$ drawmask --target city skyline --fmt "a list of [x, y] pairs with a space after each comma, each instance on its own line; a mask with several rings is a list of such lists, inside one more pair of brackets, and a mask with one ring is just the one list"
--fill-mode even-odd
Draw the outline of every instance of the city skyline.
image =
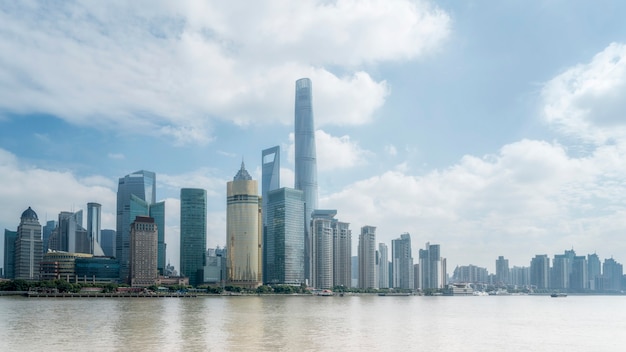
[[243, 14], [226, 4], [155, 4], [146, 12], [133, 5], [15, 4], [0, 8], [0, 75], [4, 78], [0, 93], [0, 229], [16, 230], [20, 212], [32, 205], [43, 225], [63, 211], [86, 211], [89, 201], [101, 204], [101, 229], [115, 229], [117, 178], [139, 169], [156, 172], [159, 201], [165, 201], [166, 260], [179, 267], [180, 188], [190, 187], [207, 189], [207, 246], [223, 246], [226, 226], [225, 184], [243, 156], [254, 179], [261, 180], [260, 150], [279, 145], [281, 187], [294, 187], [293, 81], [308, 76], [313, 83], [320, 209], [334, 209], [354, 230], [352, 253], [356, 253], [357, 231], [364, 225], [376, 226], [377, 242], [389, 243], [403, 233], [410, 233], [414, 252], [426, 242], [440, 243], [449, 268], [471, 263], [494, 271], [493, 257], [504, 256], [511, 266], [527, 265], [536, 253], [558, 253], [573, 246], [581, 253], [598, 253], [604, 257], [626, 258], [626, 244], [621, 239], [626, 228], [626, 182], [626, 130], [623, 101], [626, 94], [626, 29], [618, 15], [626, 11], [626, 4], [612, 0], [599, 5], [579, 3], [467, 3], [398, 0], [392, 3], [339, 1], [327, 7], [308, 2], [283, 8], [272, 2], [257, 2]]

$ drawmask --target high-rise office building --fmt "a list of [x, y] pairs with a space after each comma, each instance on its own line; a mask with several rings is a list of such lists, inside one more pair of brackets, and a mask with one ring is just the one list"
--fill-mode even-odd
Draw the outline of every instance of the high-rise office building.
[[265, 266], [267, 263], [267, 254], [266, 252], [268, 235], [267, 237], [268, 215], [268, 194], [269, 192], [280, 188], [280, 146], [275, 146], [262, 151], [262, 190], [261, 195], [262, 197], [263, 238], [263, 268], [262, 268], [264, 275], [263, 281], [266, 282], [266, 275], [267, 271]]
[[90, 253], [96, 256], [104, 256], [103, 250], [101, 246], [102, 241], [101, 236], [101, 205], [98, 203], [91, 202], [87, 204], [87, 233], [90, 243]]
[[378, 272], [379, 288], [390, 288], [389, 272], [390, 272], [388, 255], [388, 246], [383, 243], [379, 243], [378, 248], [378, 264], [377, 266]]
[[352, 250], [351, 231], [349, 227], [349, 223], [338, 221], [334, 223], [333, 240], [333, 286], [338, 286], [351, 287], [352, 282], [351, 278]]
[[163, 274], [165, 266], [166, 248], [164, 232], [165, 206], [164, 202], [156, 203], [156, 176], [154, 172], [140, 170], [119, 179], [117, 197], [117, 220], [116, 239], [115, 243], [116, 247], [116, 256], [120, 261], [120, 279], [124, 282], [128, 282], [129, 274], [130, 225], [137, 215], [153, 217], [158, 229], [158, 271]]
[[206, 238], [207, 216], [207, 195], [205, 189], [189, 188], [182, 188], [180, 194], [181, 207], [180, 210], [180, 274], [188, 277], [190, 285], [196, 286], [204, 282], [204, 267], [206, 264]]
[[567, 255], [564, 254], [560, 255], [556, 254], [558, 255], [554, 255], [550, 276], [550, 288], [557, 289], [568, 289], [570, 286], [569, 280], [570, 278], [570, 261]]
[[531, 259], [530, 268], [530, 284], [535, 286], [538, 289], [545, 289], [549, 288], [549, 284], [550, 260], [547, 255], [537, 255]]
[[146, 216], [136, 216], [135, 221], [131, 222], [129, 259], [130, 259], [129, 274], [129, 284], [132, 286], [139, 286], [148, 287], [156, 284], [158, 277], [158, 271], [157, 267], [158, 257], [158, 229], [154, 219]]
[[45, 223], [47, 224], [42, 227], [43, 253], [46, 253], [50, 247], [49, 246], [49, 239], [57, 225], [55, 220], [50, 220]]
[[48, 245], [50, 249], [57, 251], [62, 251], [72, 253], [90, 253], [90, 243], [87, 231], [82, 225], [83, 215], [82, 210], [75, 212], [70, 212], [64, 211], [59, 213], [57, 226], [52, 232], [48, 240]]
[[612, 258], [609, 258], [604, 260], [602, 267], [602, 276], [604, 280], [604, 290], [611, 291], [621, 291], [622, 289], [623, 270], [623, 266]]
[[18, 232], [5, 229], [4, 234], [4, 278], [9, 279], [13, 279], [15, 276], [15, 241], [16, 243]]
[[[280, 146], [275, 146], [270, 148], [269, 148], [262, 151], [262, 208], [267, 209], [267, 196], [269, 192], [280, 188]], [[267, 213], [263, 212], [264, 226], [267, 218]]]
[[269, 191], [267, 197], [267, 207], [264, 211], [267, 216], [267, 223], [264, 241], [264, 282], [268, 284], [276, 284], [299, 285], [305, 283], [304, 266], [304, 195], [302, 191], [289, 188], [281, 188], [277, 190]]
[[496, 261], [496, 284], [501, 285], [506, 285], [510, 284], [509, 271], [509, 261], [502, 256], [499, 256], [497, 260]]
[[[116, 257], [116, 248], [115, 244], [116, 236], [116, 231], [111, 229], [101, 229], [101, 247], [103, 251], [105, 256], [110, 257]], [[117, 264], [119, 267], [119, 259]], [[119, 273], [119, 268], [118, 271]]]
[[311, 266], [311, 285], [316, 288], [323, 289], [329, 289], [333, 287], [333, 246], [335, 223], [338, 221], [333, 217], [337, 214], [337, 210], [313, 210], [311, 218], [311, 257], [312, 261]]
[[312, 84], [310, 79], [303, 78], [296, 81], [295, 100], [295, 121], [294, 125], [295, 153], [295, 189], [304, 191], [305, 205], [305, 276], [310, 280], [310, 226], [311, 214], [318, 206], [318, 193], [317, 174], [316, 149], [312, 97]]
[[261, 201], [258, 195], [258, 183], [249, 174], [243, 162], [240, 169], [232, 181], [227, 182], [227, 280], [229, 284], [249, 288], [255, 288], [262, 284], [262, 226]]
[[594, 254], [587, 254], [587, 272], [589, 281], [588, 286], [591, 290], [597, 290], [596, 283], [596, 279], [601, 277], [601, 263], [598, 256], [595, 252]]
[[367, 289], [370, 288], [378, 288], [376, 264], [376, 227], [370, 226], [362, 226], [359, 238], [358, 250], [359, 274], [358, 282], [359, 288]]
[[447, 283], [446, 280], [446, 262], [445, 258], [442, 258], [440, 252], [440, 245], [431, 244], [427, 242], [425, 248], [419, 250], [419, 261], [420, 279], [419, 288], [423, 290], [426, 289], [443, 289]]
[[589, 287], [588, 271], [587, 261], [585, 256], [575, 256], [573, 260], [572, 266], [572, 270], [570, 274], [570, 288], [578, 290], [588, 289]]
[[393, 288], [410, 289], [414, 289], [413, 264], [413, 260], [411, 248], [411, 241], [410, 234], [404, 233], [397, 239], [392, 240], [392, 256], [393, 278]]
[[37, 214], [30, 207], [22, 213], [20, 223], [17, 230], [17, 237], [15, 243], [14, 270], [14, 278], [26, 280], [38, 280], [39, 276], [40, 264], [43, 256], [42, 228], [38, 220]]

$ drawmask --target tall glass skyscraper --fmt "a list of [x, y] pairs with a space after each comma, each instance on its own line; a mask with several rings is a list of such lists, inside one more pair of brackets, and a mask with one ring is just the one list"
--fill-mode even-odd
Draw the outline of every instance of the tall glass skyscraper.
[[[280, 146], [275, 146], [270, 148], [269, 148], [262, 151], [262, 195], [263, 209], [267, 209], [267, 196], [269, 192], [280, 188]], [[266, 212], [264, 211], [263, 219], [264, 223], [264, 227], [267, 217]]]
[[154, 218], [158, 229], [158, 268], [161, 273], [164, 271], [165, 265], [164, 218], [165, 207], [164, 202], [156, 203], [156, 176], [154, 172], [140, 170], [119, 179], [117, 197], [116, 251], [116, 256], [120, 261], [120, 279], [124, 282], [128, 282], [129, 272], [130, 228], [131, 224], [137, 216], [149, 216]]
[[311, 216], [312, 211], [318, 208], [318, 191], [315, 136], [314, 122], [312, 102], [312, 84], [310, 79], [303, 78], [296, 81], [295, 100], [295, 121], [294, 125], [295, 147], [295, 189], [304, 191], [305, 203], [305, 276], [310, 279], [310, 239], [309, 232]]
[[5, 229], [4, 234], [4, 278], [9, 279], [15, 279], [15, 243], [18, 236], [18, 232]]
[[187, 276], [191, 285], [196, 286], [203, 283], [204, 279], [204, 267], [206, 264], [206, 238], [207, 216], [207, 195], [206, 190], [194, 188], [182, 188], [180, 194], [181, 207], [180, 210], [180, 271], [181, 275]]
[[266, 213], [268, 221], [265, 241], [264, 272], [264, 282], [270, 284], [280, 284], [299, 285], [305, 282], [304, 267], [304, 195], [302, 191], [289, 188], [282, 188], [269, 192]]
[[[268, 201], [268, 194], [269, 192], [280, 188], [280, 146], [276, 146], [269, 148], [262, 151], [262, 212], [263, 250], [262, 257], [267, 258], [266, 247], [267, 249], [267, 231], [268, 219], [267, 215]], [[264, 258], [263, 263], [263, 272], [266, 273], [265, 266], [267, 262]]]
[[229, 284], [250, 288], [256, 288], [262, 284], [262, 232], [261, 203], [258, 194], [258, 182], [252, 179], [242, 162], [240, 170], [235, 176], [233, 181], [227, 182], [227, 279]]

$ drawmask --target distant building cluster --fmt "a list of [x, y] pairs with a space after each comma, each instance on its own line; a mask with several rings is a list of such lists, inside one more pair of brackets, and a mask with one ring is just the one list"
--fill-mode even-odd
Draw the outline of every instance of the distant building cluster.
[[537, 255], [530, 260], [530, 265], [526, 267], [509, 267], [509, 261], [500, 255], [495, 262], [496, 274], [489, 274], [487, 269], [472, 265], [456, 267], [450, 282], [459, 283], [468, 283], [480, 285], [488, 285], [503, 288], [518, 289], [522, 288], [535, 291], [594, 292], [621, 292], [626, 286], [626, 279], [623, 272], [623, 265], [617, 262], [612, 258], [606, 258], [602, 263], [596, 253], [579, 256], [573, 250], [565, 250], [563, 254], [555, 254], [551, 260], [546, 254]]
[[352, 256], [352, 234], [349, 223], [340, 221], [335, 210], [318, 208], [317, 164], [313, 110], [312, 83], [307, 77], [296, 81], [294, 119], [295, 151], [295, 171], [294, 188], [280, 187], [280, 148], [276, 146], [261, 151], [262, 169], [261, 191], [246, 169], [243, 161], [233, 180], [227, 183], [225, 248], [207, 249], [207, 192], [200, 188], [183, 188], [180, 192], [180, 274], [166, 260], [165, 225], [165, 203], [156, 201], [156, 173], [142, 169], [118, 179], [116, 230], [101, 230], [101, 204], [87, 203], [87, 225], [83, 228], [83, 211], [61, 212], [57, 221], [48, 221], [42, 228], [36, 213], [30, 207], [23, 212], [17, 231], [5, 230], [4, 277], [31, 280], [63, 279], [69, 281], [102, 282], [116, 282], [145, 287], [176, 280], [178, 274], [192, 285], [217, 284], [254, 288], [264, 284], [306, 286], [322, 289], [331, 289], [338, 286], [363, 288], [440, 289], [446, 286], [446, 260], [440, 255], [440, 246], [428, 243], [419, 252], [418, 262], [414, 264], [409, 233], [402, 234], [388, 246], [376, 241], [376, 226], [365, 225], [360, 228], [357, 256]]

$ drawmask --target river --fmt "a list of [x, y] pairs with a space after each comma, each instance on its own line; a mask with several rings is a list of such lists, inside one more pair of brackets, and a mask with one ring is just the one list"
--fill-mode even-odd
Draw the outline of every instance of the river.
[[428, 297], [419, 296], [399, 297], [360, 296], [330, 297], [300, 296], [257, 296], [174, 298], [46, 298], [0, 297], [0, 351], [599, 351], [622, 350], [625, 342], [621, 339], [626, 329], [626, 296], [573, 296], [563, 298], [552, 298], [544, 296]]

